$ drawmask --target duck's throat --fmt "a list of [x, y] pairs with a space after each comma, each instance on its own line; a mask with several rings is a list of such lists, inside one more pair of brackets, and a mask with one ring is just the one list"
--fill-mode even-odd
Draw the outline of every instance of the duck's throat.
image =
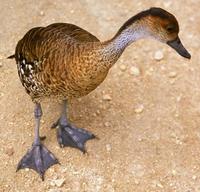
[[121, 32], [116, 34], [115, 37], [108, 41], [104, 43], [102, 51], [103, 57], [110, 58], [110, 62], [109, 62], [111, 66], [114, 64], [121, 55], [127, 46], [136, 41], [140, 39], [144, 38], [148, 36], [148, 32], [147, 31], [144, 27], [140, 26], [135, 26], [135, 28], [131, 28], [126, 29]]
[[144, 37], [148, 36], [147, 30], [143, 27], [141, 26], [137, 26], [136, 24], [135, 28], [131, 29], [130, 28], [126, 29], [120, 33], [116, 33], [118, 34], [113, 38], [113, 42], [112, 43], [114, 47], [112, 48], [115, 48], [117, 50], [123, 50], [129, 45], [135, 41], [140, 40], [138, 39], [146, 38]]

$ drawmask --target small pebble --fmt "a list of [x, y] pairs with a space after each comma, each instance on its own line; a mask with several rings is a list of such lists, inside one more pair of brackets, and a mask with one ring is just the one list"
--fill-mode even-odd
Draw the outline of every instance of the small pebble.
[[177, 174], [176, 170], [172, 170], [172, 174], [173, 176], [177, 175]]
[[194, 35], [193, 34], [189, 34], [186, 36], [190, 39], [193, 39], [194, 37]]
[[66, 173], [67, 172], [67, 168], [62, 168], [61, 171], [62, 173]]
[[159, 188], [163, 188], [163, 185], [159, 182], [158, 181], [157, 185]]
[[195, 22], [195, 18], [193, 16], [188, 19], [193, 22], [194, 20]]
[[179, 113], [177, 111], [174, 116], [177, 117], [179, 117]]
[[155, 60], [158, 61], [162, 60], [164, 56], [162, 51], [160, 50], [159, 50], [155, 52], [154, 57]]
[[54, 180], [55, 185], [58, 187], [62, 187], [65, 182], [65, 179], [56, 179], [58, 180]]
[[112, 99], [110, 95], [109, 94], [105, 94], [104, 96], [103, 94], [103, 100], [106, 101], [111, 101]]
[[126, 70], [126, 66], [124, 65], [120, 65], [120, 69], [121, 71], [125, 71]]
[[10, 148], [7, 148], [5, 152], [8, 156], [12, 156], [14, 154], [14, 150], [13, 147], [8, 147]]
[[40, 16], [44, 16], [45, 15], [44, 11], [40, 11]]
[[144, 105], [141, 104], [139, 105], [135, 108], [135, 113], [140, 114], [138, 113], [142, 113], [144, 109]]
[[173, 71], [174, 72], [171, 72], [168, 74], [169, 78], [175, 78], [177, 76], [177, 72]]
[[105, 127], [109, 127], [110, 125], [110, 123], [109, 122], [105, 122], [104, 125]]
[[155, 180], [152, 182], [152, 185], [154, 188], [159, 187], [159, 188], [163, 188], [163, 185], [159, 182], [161, 181]]
[[110, 144], [106, 144], [106, 149], [107, 151], [111, 151], [112, 148]]
[[176, 99], [177, 102], [180, 102], [182, 98], [182, 96], [178, 96]]
[[166, 67], [163, 65], [162, 64], [161, 69], [162, 71], [166, 71]]
[[192, 177], [193, 180], [196, 180], [197, 178], [196, 174], [195, 176], [194, 174]]
[[143, 141], [143, 138], [139, 137], [138, 140], [139, 142]]
[[169, 185], [170, 187], [174, 186], [174, 183], [170, 183]]
[[165, 1], [164, 3], [164, 7], [167, 8], [169, 8], [171, 6], [172, 2], [170, 1]]
[[176, 140], [176, 144], [178, 145], [182, 145], [183, 143], [178, 137]]
[[4, 95], [4, 93], [0, 93], [0, 97], [3, 97]]
[[149, 69], [150, 72], [153, 72], [154, 70], [153, 66], [152, 68], [151, 66]]
[[25, 143], [25, 141], [22, 141], [21, 144], [24, 145]]
[[139, 164], [135, 163], [137, 164], [133, 163], [135, 164], [130, 165], [130, 171], [133, 175], [134, 177], [138, 178], [138, 179], [143, 177], [145, 173], [145, 167], [143, 165]]
[[101, 113], [100, 110], [97, 110], [96, 113], [98, 115]]
[[170, 82], [171, 85], [175, 84], [176, 80], [175, 79], [171, 79]]
[[95, 117], [98, 115], [95, 113], [91, 114]]
[[134, 66], [133, 65], [130, 69], [131, 76], [132, 75], [139, 76], [141, 74], [140, 69]]
[[50, 186], [54, 187], [55, 186], [55, 182], [53, 181], [51, 181], [50, 184]]
[[82, 98], [80, 98], [76, 99], [80, 102], [82, 101]]
[[134, 179], [134, 183], [137, 185], [141, 184], [140, 183], [138, 179]]

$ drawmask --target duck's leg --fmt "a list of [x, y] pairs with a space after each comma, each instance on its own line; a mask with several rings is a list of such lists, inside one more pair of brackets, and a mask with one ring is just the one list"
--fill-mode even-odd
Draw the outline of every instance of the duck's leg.
[[44, 174], [47, 169], [58, 162], [58, 161], [52, 153], [41, 143], [41, 139], [39, 136], [40, 118], [41, 120], [42, 112], [41, 106], [38, 102], [35, 107], [35, 111], [34, 112], [36, 124], [35, 131], [35, 138], [31, 148], [24, 156], [18, 164], [17, 168], [17, 172], [19, 169], [28, 168], [35, 170], [38, 174], [39, 173], [43, 181], [44, 179]]
[[67, 118], [67, 102], [65, 99], [63, 102], [61, 115], [57, 122], [52, 125], [52, 128], [56, 128], [58, 125], [57, 133], [57, 137], [59, 145], [62, 147], [68, 146], [76, 148], [80, 150], [84, 153], [87, 151], [85, 151], [85, 147], [84, 145], [87, 140], [95, 138], [95, 135], [94, 135], [88, 131], [81, 128], [78, 128], [73, 125], [70, 124]]

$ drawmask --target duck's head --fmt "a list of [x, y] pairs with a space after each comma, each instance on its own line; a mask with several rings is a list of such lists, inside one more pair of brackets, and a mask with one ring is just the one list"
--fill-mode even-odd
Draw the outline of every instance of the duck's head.
[[191, 58], [191, 56], [187, 50], [184, 47], [180, 40], [178, 35], [179, 31], [179, 27], [178, 22], [174, 15], [164, 10], [164, 9], [153, 7], [134, 16], [127, 21], [121, 28], [118, 33], [123, 30], [128, 28], [134, 30], [137, 24], [137, 26], [141, 26], [142, 29], [144, 34], [141, 38], [144, 37], [149, 36], [162, 42], [167, 44], [174, 49], [182, 56], [189, 59]]
[[147, 24], [150, 30], [151, 35], [158, 40], [167, 44], [174, 49], [182, 56], [189, 59], [191, 58], [191, 56], [188, 51], [184, 48], [183, 44], [182, 44], [178, 35], [179, 31], [179, 25], [177, 20], [174, 15], [173, 15], [166, 11], [160, 8], [152, 8], [150, 9], [149, 10], [149, 14], [145, 19], [144, 17], [144, 22], [147, 22]]

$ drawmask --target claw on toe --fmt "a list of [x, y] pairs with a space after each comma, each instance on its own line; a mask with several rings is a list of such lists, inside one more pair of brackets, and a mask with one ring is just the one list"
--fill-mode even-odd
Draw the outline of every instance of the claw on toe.
[[24, 156], [20, 161], [18, 164], [16, 172], [17, 171], [21, 169], [28, 168], [35, 170], [41, 177], [43, 181], [44, 179], [44, 175], [46, 170], [53, 165], [59, 163], [57, 159], [44, 145], [40, 144], [38, 145], [33, 145], [32, 147]]
[[46, 138], [46, 136], [41, 136], [40, 139], [42, 141], [44, 141]]
[[51, 125], [51, 129], [52, 129], [56, 128], [59, 124], [59, 120], [56, 121], [56, 122]]

